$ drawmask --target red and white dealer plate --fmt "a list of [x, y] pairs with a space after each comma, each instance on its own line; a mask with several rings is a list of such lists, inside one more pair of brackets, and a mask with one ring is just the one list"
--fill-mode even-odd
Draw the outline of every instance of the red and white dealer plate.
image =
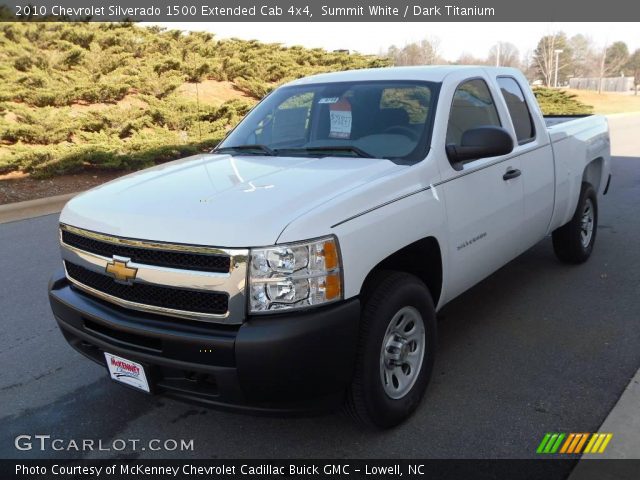
[[136, 388], [146, 392], [150, 392], [149, 385], [146, 376], [144, 368], [141, 364], [105, 352], [104, 354], [111, 378], [116, 381]]

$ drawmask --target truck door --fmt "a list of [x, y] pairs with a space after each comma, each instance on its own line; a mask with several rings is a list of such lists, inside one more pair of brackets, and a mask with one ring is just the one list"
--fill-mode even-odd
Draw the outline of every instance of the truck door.
[[522, 180], [524, 192], [524, 211], [523, 234], [524, 240], [521, 245], [521, 251], [524, 251], [542, 239], [547, 232], [553, 211], [554, 202], [555, 184], [553, 155], [547, 136], [543, 130], [545, 126], [539, 126], [538, 131], [522, 88], [515, 78], [510, 76], [499, 76], [496, 81], [507, 106], [517, 141], [514, 153], [519, 154], [522, 170]]
[[[446, 160], [440, 168], [443, 179], [438, 187], [444, 196], [449, 230], [449, 278], [447, 284], [447, 297], [452, 298], [466, 290], [516, 256], [519, 252], [523, 215], [523, 185], [520, 177], [521, 163], [517, 156], [507, 155], [470, 161], [457, 170]], [[463, 131], [482, 126], [503, 126], [498, 110], [486, 81], [482, 77], [464, 81], [458, 85], [454, 93], [450, 109], [446, 134], [446, 144], [459, 144]]]

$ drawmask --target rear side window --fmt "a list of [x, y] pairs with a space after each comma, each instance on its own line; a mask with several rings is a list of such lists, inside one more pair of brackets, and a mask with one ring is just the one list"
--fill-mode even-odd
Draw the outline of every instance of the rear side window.
[[483, 126], [501, 126], [497, 110], [489, 89], [485, 81], [481, 79], [475, 79], [464, 82], [460, 85], [455, 92], [451, 109], [447, 131], [446, 140], [447, 145], [460, 145], [463, 133], [471, 129]]
[[499, 77], [497, 80], [506, 103], [514, 126], [517, 139], [519, 144], [523, 144], [532, 141], [535, 137], [535, 129], [530, 112], [522, 91], [516, 80], [510, 77]]

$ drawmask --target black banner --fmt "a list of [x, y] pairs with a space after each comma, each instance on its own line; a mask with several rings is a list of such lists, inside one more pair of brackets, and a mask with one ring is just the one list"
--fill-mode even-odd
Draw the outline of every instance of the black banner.
[[593, 1], [571, 1], [539, 0], [535, 2], [507, 0], [438, 0], [434, 1], [414, 0], [383, 0], [379, 1], [343, 0], [312, 1], [308, 0], [271, 0], [267, 1], [245, 0], [143, 0], [130, 1], [118, 0], [0, 0], [0, 19], [5, 21], [18, 20], [60, 20], [119, 21], [127, 19], [132, 21], [247, 22], [359, 22], [437, 22], [492, 21], [506, 22], [519, 21], [596, 21], [600, 22], [635, 21], [640, 19], [640, 2], [625, 0]]
[[442, 480], [540, 480], [566, 479], [571, 473], [571, 480], [587, 480], [599, 478], [615, 478], [619, 480], [632, 480], [640, 470], [640, 460], [590, 460], [579, 462], [575, 459], [501, 460], [342, 460], [101, 460], [23, 460], [0, 460], [0, 476], [1, 480], [18, 479], [64, 480], [79, 479], [123, 479], [146, 478], [157, 480], [186, 479], [250, 479], [315, 478], [323, 480], [348, 478], [353, 480], [390, 478]]
[[298, 460], [294, 461], [276, 460], [210, 460], [179, 460], [137, 460], [133, 461], [97, 460], [67, 461], [42, 460], [10, 461], [1, 462], [0, 475], [1, 480], [16, 479], [117, 479], [150, 478], [158, 480], [180, 479], [265, 478], [275, 479], [279, 478], [356, 479], [364, 478], [449, 479], [497, 479], [501, 478], [536, 479], [565, 478], [577, 461], [573, 460], [510, 461], [432, 460]]

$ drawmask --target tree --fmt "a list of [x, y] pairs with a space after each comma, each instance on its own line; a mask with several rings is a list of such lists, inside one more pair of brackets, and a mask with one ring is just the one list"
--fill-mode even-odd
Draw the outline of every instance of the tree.
[[487, 60], [476, 57], [470, 54], [465, 52], [465, 53], [461, 54], [458, 58], [453, 64], [460, 65], [487, 65]]
[[591, 77], [597, 75], [598, 55], [596, 52], [591, 38], [582, 34], [577, 34], [569, 39], [569, 45], [571, 49], [572, 56], [570, 77]]
[[605, 50], [605, 64], [608, 73], [617, 76], [628, 60], [629, 56], [629, 52], [628, 47], [625, 42], [619, 41], [615, 42]]
[[418, 65], [430, 65], [444, 62], [439, 53], [439, 40], [435, 38], [424, 39], [419, 42], [407, 43], [403, 48], [399, 48], [393, 45], [388, 49], [387, 55], [393, 62], [395, 66]]
[[516, 46], [509, 42], [499, 42], [492, 47], [491, 47], [487, 61], [488, 64], [493, 65], [518, 68], [520, 66], [519, 51]]
[[602, 93], [602, 86], [604, 78], [611, 75], [618, 76], [622, 71], [623, 66], [627, 63], [629, 56], [628, 48], [625, 42], [617, 41], [602, 50], [601, 58], [600, 59], [598, 93]]
[[638, 93], [638, 89], [640, 86], [640, 48], [634, 51], [629, 58], [624, 68], [634, 77], [635, 92], [636, 96]]
[[[572, 61], [572, 51], [567, 39], [566, 34], [562, 32], [557, 32], [541, 38], [534, 52], [533, 58], [539, 74], [542, 78], [545, 84], [550, 87], [555, 83], [555, 78], [556, 70], [558, 76], [557, 80], [559, 84], [564, 82], [568, 75]], [[556, 57], [559, 61], [556, 67]]]
[[521, 69], [523, 73], [529, 82], [532, 83], [539, 79], [539, 77], [537, 65], [534, 59], [534, 55], [533, 50], [527, 50], [522, 57]]

